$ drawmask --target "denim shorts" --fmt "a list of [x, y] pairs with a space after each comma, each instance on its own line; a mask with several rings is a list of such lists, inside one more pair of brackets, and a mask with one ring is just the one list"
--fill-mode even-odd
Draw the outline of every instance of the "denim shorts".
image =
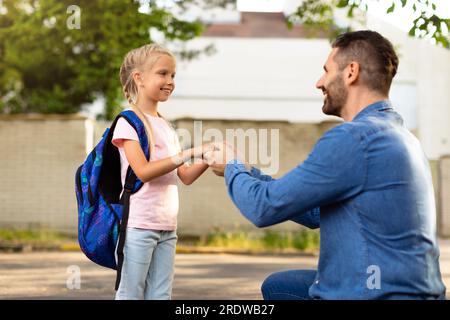
[[126, 300], [130, 299], [137, 300], [170, 300], [171, 296], [174, 271], [174, 262], [177, 238], [176, 231], [168, 231], [152, 230], [133, 228], [127, 228], [124, 250], [124, 260], [123, 264], [120, 284], [115, 296], [116, 300]]

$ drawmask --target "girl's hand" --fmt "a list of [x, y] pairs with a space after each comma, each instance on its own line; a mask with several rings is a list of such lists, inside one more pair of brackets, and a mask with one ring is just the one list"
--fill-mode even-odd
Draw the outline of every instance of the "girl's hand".
[[195, 158], [203, 158], [203, 155], [208, 152], [216, 150], [216, 148], [214, 144], [212, 143], [208, 143], [191, 149], [192, 151], [192, 157]]
[[244, 159], [238, 150], [234, 146], [230, 144], [226, 141], [222, 141], [224, 142], [214, 144], [214, 150], [207, 151], [204, 155], [204, 160], [209, 166], [216, 165], [223, 165], [227, 163], [231, 160], [236, 159], [245, 162]]
[[[191, 160], [192, 158], [197, 159], [203, 159], [203, 154], [215, 150], [214, 144], [210, 143], [207, 144], [204, 144], [198, 147], [193, 148], [184, 150], [182, 151], [178, 154], [172, 157], [171, 158], [173, 162], [177, 165], [180, 165]], [[202, 161], [199, 162], [202, 163]]]

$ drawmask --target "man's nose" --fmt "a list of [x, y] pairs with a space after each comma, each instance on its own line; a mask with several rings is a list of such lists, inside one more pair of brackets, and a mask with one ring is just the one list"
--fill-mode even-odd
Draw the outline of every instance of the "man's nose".
[[316, 83], [316, 88], [322, 90], [323, 86], [323, 75]]

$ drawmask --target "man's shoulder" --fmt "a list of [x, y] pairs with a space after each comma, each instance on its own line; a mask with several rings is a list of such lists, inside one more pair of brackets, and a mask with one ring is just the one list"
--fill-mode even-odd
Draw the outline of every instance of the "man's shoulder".
[[362, 141], [357, 128], [354, 124], [348, 123], [343, 123], [327, 131], [317, 142], [314, 148], [313, 154], [323, 157], [325, 155], [330, 158], [337, 158], [348, 159], [348, 161], [353, 161], [349, 157], [354, 159], [358, 154], [362, 154], [365, 148], [365, 143]]
[[392, 121], [389, 119], [385, 119], [372, 116], [357, 121], [353, 121], [345, 122], [333, 128], [325, 133], [325, 135], [334, 136], [343, 136], [341, 137], [351, 136], [359, 141], [365, 140], [370, 137], [379, 134], [386, 132], [394, 127], [398, 128], [402, 123]]
[[341, 139], [339, 138], [345, 139], [349, 139], [347, 138], [352, 137], [357, 140], [361, 140], [362, 134], [366, 129], [364, 125], [364, 124], [357, 122], [345, 122], [340, 124], [325, 132], [325, 133], [323, 137], [328, 138]]

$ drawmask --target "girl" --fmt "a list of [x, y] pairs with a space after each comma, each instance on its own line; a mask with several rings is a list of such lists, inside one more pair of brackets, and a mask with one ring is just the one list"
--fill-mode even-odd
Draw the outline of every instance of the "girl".
[[123, 118], [119, 119], [113, 134], [112, 142], [119, 150], [121, 158], [121, 166], [122, 186], [125, 182], [126, 171], [129, 164], [137, 177], [144, 183], [141, 189], [131, 196], [128, 223], [124, 251], [124, 260], [120, 285], [115, 299], [170, 299], [173, 279], [175, 250], [177, 238], [176, 231], [177, 224], [178, 202], [177, 175], [186, 186], [193, 183], [209, 166], [202, 163], [189, 166], [184, 163], [193, 157], [199, 157], [211, 147], [207, 145], [182, 151], [176, 134], [157, 110], [158, 102], [165, 102], [174, 91], [175, 58], [171, 52], [156, 44], [148, 44], [130, 51], [125, 57], [120, 70], [120, 79], [124, 93], [133, 110], [144, 123], [150, 147], [150, 161], [147, 161], [139, 143], [138, 135], [131, 125]]

